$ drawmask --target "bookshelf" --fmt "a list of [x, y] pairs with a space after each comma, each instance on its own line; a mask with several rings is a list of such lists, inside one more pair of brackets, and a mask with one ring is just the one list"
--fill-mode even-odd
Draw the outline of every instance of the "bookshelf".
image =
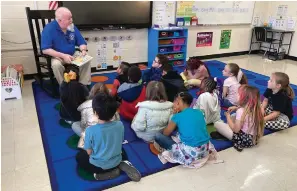
[[163, 54], [167, 56], [169, 60], [169, 63], [173, 65], [174, 66], [183, 66], [186, 64], [187, 52], [188, 29], [170, 29], [166, 30], [154, 29], [153, 28], [148, 30], [148, 67], [150, 68], [154, 59], [157, 54]]

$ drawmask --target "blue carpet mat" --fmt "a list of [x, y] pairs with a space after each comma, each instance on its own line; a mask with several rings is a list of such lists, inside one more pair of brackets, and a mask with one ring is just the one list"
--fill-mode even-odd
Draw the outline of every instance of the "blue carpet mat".
[[[77, 175], [75, 156], [78, 151], [70, 148], [67, 146], [66, 142], [69, 137], [74, 134], [71, 128], [64, 128], [59, 125], [59, 113], [54, 107], [60, 100], [49, 97], [46, 93], [41, 90], [40, 86], [34, 82], [32, 84], [41, 133], [48, 167], [49, 171], [52, 190], [66, 191], [85, 190], [100, 190], [112, 187], [129, 181], [128, 177], [124, 174], [115, 179], [107, 181], [86, 181]], [[164, 165], [159, 161], [158, 157], [151, 153], [148, 144], [137, 138], [134, 132], [130, 127], [130, 123], [122, 119], [125, 127], [125, 138], [128, 142], [128, 144], [123, 145], [129, 160], [140, 172], [143, 177], [177, 165], [174, 164], [168, 164]], [[267, 81], [269, 77], [245, 70], [242, 71], [248, 76], [249, 84], [259, 88], [262, 95], [267, 87]], [[222, 71], [225, 64], [218, 61], [206, 61], [212, 76], [222, 78]], [[231, 141], [211, 140], [217, 150], [220, 151], [233, 146]], [[297, 99], [293, 100], [294, 110], [294, 117], [290, 126], [297, 125]], [[106, 74], [100, 74], [110, 78], [104, 83], [111, 84], [116, 76], [116, 73], [110, 73]], [[189, 91], [195, 98], [198, 89], [193, 89]], [[293, 90], [297, 93], [297, 86], [292, 85]], [[273, 132], [265, 129], [265, 135]], [[177, 67], [176, 70], [183, 71], [183, 68]], [[222, 117], [225, 121], [224, 111], [222, 111]]]

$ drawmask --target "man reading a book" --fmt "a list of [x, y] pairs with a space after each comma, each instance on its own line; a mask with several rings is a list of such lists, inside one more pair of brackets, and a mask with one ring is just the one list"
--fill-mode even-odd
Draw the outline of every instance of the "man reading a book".
[[[63, 83], [64, 64], [70, 64], [74, 60], [74, 56], [72, 56], [77, 54], [75, 47], [79, 47], [81, 56], [86, 56], [87, 44], [78, 29], [74, 26], [70, 10], [64, 7], [61, 7], [56, 10], [55, 15], [55, 20], [47, 24], [42, 32], [41, 43], [41, 47], [42, 53], [48, 55], [52, 57], [51, 65], [55, 76], [59, 84]], [[91, 66], [90, 62], [80, 66], [80, 83], [88, 86], [91, 82]]]

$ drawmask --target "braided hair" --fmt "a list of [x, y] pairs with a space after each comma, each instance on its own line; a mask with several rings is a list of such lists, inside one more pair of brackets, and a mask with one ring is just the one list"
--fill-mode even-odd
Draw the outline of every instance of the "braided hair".
[[217, 82], [212, 78], [210, 77], [208, 78], [204, 78], [201, 83], [201, 88], [202, 92], [207, 92], [212, 93], [216, 90], [217, 86]]

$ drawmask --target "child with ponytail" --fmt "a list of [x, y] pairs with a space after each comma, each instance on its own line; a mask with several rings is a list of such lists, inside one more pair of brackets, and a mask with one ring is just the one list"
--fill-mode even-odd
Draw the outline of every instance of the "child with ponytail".
[[295, 96], [294, 92], [290, 86], [289, 78], [287, 74], [280, 72], [274, 72], [271, 76], [268, 82], [268, 87], [264, 94], [264, 99], [262, 105], [262, 113], [266, 116], [264, 117], [265, 123], [265, 128], [275, 130], [285, 129], [288, 128], [293, 117], [293, 113], [292, 102]]
[[234, 63], [231, 63], [227, 64], [222, 72], [224, 74], [222, 75], [228, 78], [224, 80], [223, 86], [222, 101], [221, 105], [224, 107], [230, 107], [238, 104], [238, 89], [241, 85], [246, 84], [248, 83], [245, 74], [243, 73], [238, 65]]

